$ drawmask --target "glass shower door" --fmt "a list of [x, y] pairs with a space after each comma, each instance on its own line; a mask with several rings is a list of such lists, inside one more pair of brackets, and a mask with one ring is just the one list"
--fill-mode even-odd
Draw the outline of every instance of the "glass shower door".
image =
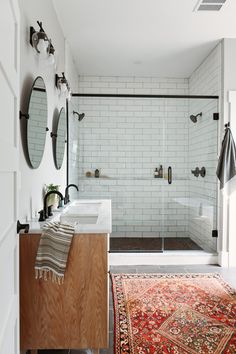
[[[213, 114], [218, 112], [218, 100], [214, 99], [166, 99], [166, 110], [164, 123], [165, 142], [163, 152], [163, 159], [165, 162], [165, 170], [162, 191], [162, 201], [164, 210], [162, 219], [163, 225], [164, 250], [167, 251], [202, 251], [213, 253], [217, 251], [217, 239], [215, 238], [217, 227], [217, 183], [216, 172], [218, 141], [217, 142], [218, 123], [217, 116]], [[168, 184], [168, 167], [171, 167], [172, 175], [172, 181]]]

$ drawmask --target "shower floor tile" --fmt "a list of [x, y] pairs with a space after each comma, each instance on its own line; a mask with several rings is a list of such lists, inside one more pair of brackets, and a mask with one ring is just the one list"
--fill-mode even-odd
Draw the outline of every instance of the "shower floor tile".
[[110, 241], [110, 252], [150, 252], [148, 251], [155, 252], [161, 252], [164, 250], [170, 251], [175, 250], [202, 250], [202, 248], [195, 243], [191, 238], [185, 237], [179, 238], [181, 237], [175, 238], [139, 238], [119, 237], [112, 238], [111, 236]]

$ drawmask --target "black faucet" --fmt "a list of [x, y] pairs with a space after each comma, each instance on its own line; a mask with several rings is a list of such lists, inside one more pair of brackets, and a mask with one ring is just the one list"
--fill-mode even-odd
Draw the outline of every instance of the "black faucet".
[[48, 218], [48, 214], [47, 199], [49, 195], [53, 194], [57, 194], [60, 198], [62, 200], [64, 199], [62, 194], [58, 191], [49, 191], [49, 193], [48, 191], [44, 197], [44, 215], [45, 219]]
[[69, 196], [68, 189], [71, 187], [73, 187], [77, 189], [77, 191], [79, 191], [78, 186], [74, 184], [69, 184], [65, 189], [65, 193], [64, 204], [68, 204], [66, 203], [70, 202], [70, 198]]

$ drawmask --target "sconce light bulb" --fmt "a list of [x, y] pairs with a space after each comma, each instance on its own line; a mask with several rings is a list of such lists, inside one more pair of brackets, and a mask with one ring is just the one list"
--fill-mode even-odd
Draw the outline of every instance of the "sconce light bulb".
[[60, 91], [64, 93], [65, 92], [67, 91], [67, 87], [66, 83], [61, 83], [59, 84], [60, 90]]
[[37, 47], [39, 51], [41, 56], [43, 57], [47, 57], [48, 55], [48, 50], [47, 52], [48, 46], [48, 41], [44, 40], [45, 39], [40, 39], [37, 45]]
[[48, 59], [48, 65], [54, 65], [55, 63], [55, 58], [53, 54], [49, 54]]

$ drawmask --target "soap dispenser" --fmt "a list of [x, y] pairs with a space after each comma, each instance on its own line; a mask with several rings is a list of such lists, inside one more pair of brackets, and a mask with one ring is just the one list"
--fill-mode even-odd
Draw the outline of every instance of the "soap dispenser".
[[100, 177], [100, 173], [99, 169], [96, 169], [95, 172], [95, 177], [98, 178]]
[[163, 178], [163, 167], [164, 166], [160, 165], [159, 172], [159, 178]]
[[159, 172], [158, 168], [155, 168], [154, 174], [154, 178], [159, 178]]

